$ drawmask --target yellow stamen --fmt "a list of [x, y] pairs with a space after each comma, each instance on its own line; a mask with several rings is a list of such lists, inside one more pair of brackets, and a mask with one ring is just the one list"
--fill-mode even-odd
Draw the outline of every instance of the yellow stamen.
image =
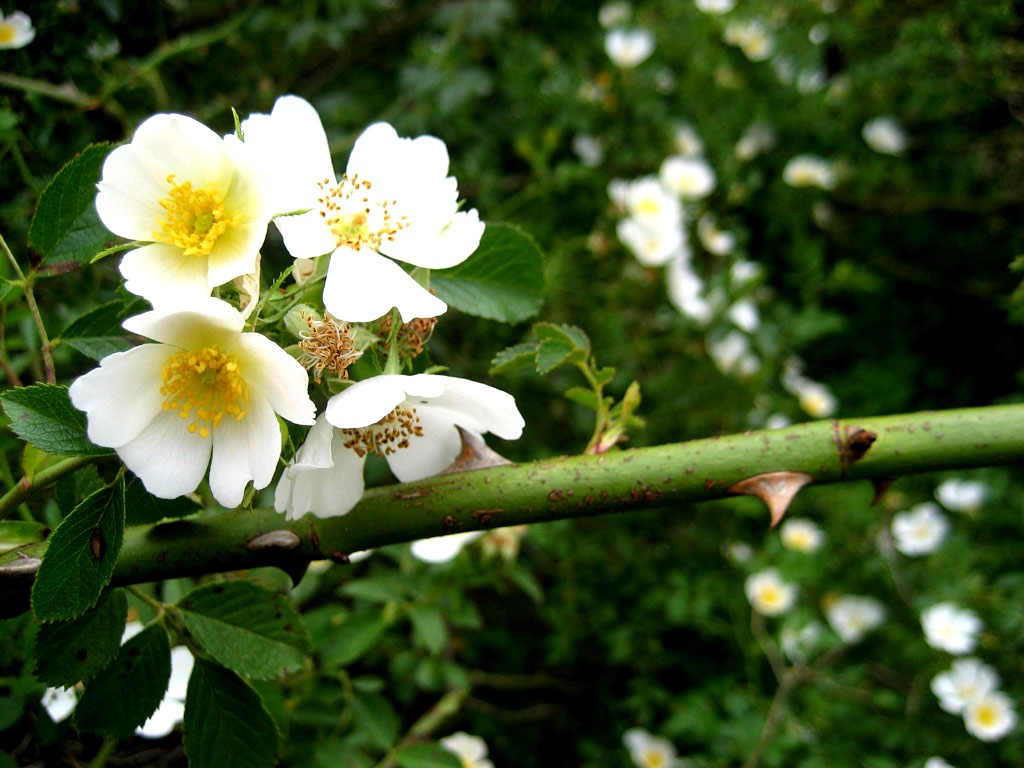
[[7, 43], [14, 39], [15, 36], [13, 26], [7, 23], [0, 23], [0, 44]]
[[160, 224], [160, 230], [153, 235], [154, 240], [182, 248], [184, 255], [208, 255], [213, 249], [219, 237], [241, 222], [240, 213], [227, 213], [219, 191], [211, 184], [202, 189], [194, 189], [191, 182], [175, 183], [175, 173], [166, 178], [171, 187], [170, 195], [160, 201], [160, 206], [167, 211], [167, 216]]
[[394, 240], [395, 235], [407, 225], [404, 216], [395, 221], [388, 207], [395, 205], [395, 201], [370, 200], [369, 190], [373, 187], [370, 181], [360, 179], [357, 174], [350, 177], [346, 173], [336, 185], [326, 179], [318, 184], [324, 194], [318, 199], [320, 215], [335, 236], [337, 245], [357, 249], [365, 246], [377, 250], [385, 242]]
[[245, 417], [248, 398], [248, 389], [234, 356], [223, 354], [216, 345], [196, 352], [184, 351], [174, 354], [165, 361], [161, 371], [163, 382], [160, 392], [165, 396], [163, 410], [177, 410], [180, 418], [190, 420], [188, 431], [203, 438], [209, 437], [211, 427], [216, 430], [225, 415], [233, 415], [238, 422]]
[[401, 449], [409, 447], [409, 438], [423, 436], [423, 430], [415, 409], [399, 405], [390, 413], [375, 424], [362, 428], [340, 429], [341, 433], [347, 436], [345, 447], [355, 451], [360, 458], [372, 453], [382, 457], [390, 455]]

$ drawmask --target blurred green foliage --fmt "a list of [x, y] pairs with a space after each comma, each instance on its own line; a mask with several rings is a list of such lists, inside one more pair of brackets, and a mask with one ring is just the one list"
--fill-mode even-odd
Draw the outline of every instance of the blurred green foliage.
[[[705, 15], [691, 2], [636, 2], [629, 23], [654, 32], [655, 53], [635, 68], [619, 69], [605, 55], [597, 4], [582, 2], [339, 0], [284, 2], [35, 2], [35, 42], [0, 53], [0, 231], [15, 253], [28, 259], [28, 224], [43, 186], [73, 156], [95, 142], [123, 142], [150, 113], [188, 113], [225, 134], [233, 129], [232, 113], [268, 112], [277, 96], [295, 92], [317, 105], [338, 158], [372, 120], [389, 120], [402, 135], [433, 134], [445, 139], [462, 194], [485, 220], [516, 223], [543, 245], [547, 280], [543, 320], [580, 326], [589, 335], [597, 361], [619, 371], [609, 388], [619, 398], [633, 379], [641, 383], [646, 427], [631, 434], [631, 445], [657, 444], [762, 426], [770, 414], [806, 418], [779, 378], [793, 354], [836, 395], [844, 417], [1020, 400], [1021, 304], [1011, 263], [1024, 253], [1024, 52], [1018, 3], [749, 0], [724, 16]], [[946, 598], [975, 608], [986, 624], [977, 654], [999, 667], [1011, 698], [1024, 705], [1024, 586], [1019, 557], [1022, 514], [1019, 474], [979, 472], [991, 489], [982, 513], [954, 517], [954, 532], [935, 554], [914, 560], [878, 550], [892, 514], [930, 495], [936, 478], [907, 479], [877, 508], [864, 487], [806, 491], [789, 514], [815, 518], [828, 536], [822, 552], [787, 551], [751, 500], [535, 527], [512, 561], [469, 550], [449, 564], [429, 567], [395, 546], [360, 564], [310, 573], [294, 591], [317, 651], [301, 673], [257, 687], [282, 734], [287, 766], [371, 766], [440, 701], [452, 706], [421, 734], [433, 738], [461, 728], [486, 738], [495, 765], [515, 768], [627, 765], [620, 734], [636, 725], [668, 737], [694, 766], [795, 766], [906, 766], [940, 754], [957, 766], [1024, 764], [1019, 739], [983, 744], [937, 707], [927, 683], [949, 660], [924, 642], [917, 617], [922, 607]], [[682, 120], [695, 127], [718, 179], [714, 193], [699, 204], [738, 238], [735, 255], [761, 265], [764, 277], [751, 291], [762, 320], [749, 337], [761, 365], [747, 377], [721, 371], [708, 354], [709, 340], [731, 327], [722, 315], [704, 329], [669, 304], [660, 272], [639, 266], [616, 238], [608, 182], [656, 173]], [[96, 755], [101, 741], [50, 721], [37, 702], [43, 688], [31, 676], [33, 626], [27, 617], [0, 622], [0, 742], [22, 764], [69, 765]], [[829, 634], [815, 657], [828, 659], [782, 699], [768, 660], [783, 628], [817, 620], [829, 593], [873, 594], [887, 605], [887, 622], [863, 643], [845, 647]], [[587, 410], [560, 397], [580, 381], [561, 368], [548, 378], [518, 372], [491, 380], [515, 394], [528, 424], [525, 438], [499, 450], [521, 461], [583, 450], [592, 428]], [[469, 319], [452, 310], [440, 320], [430, 351], [433, 360], [469, 378], [484, 379], [496, 352], [530, 338], [530, 327]], [[114, 258], [36, 287], [54, 330], [115, 297], [119, 281]], [[757, 629], [741, 587], [747, 572], [776, 565], [802, 589], [795, 612]], [[6, 358], [24, 384], [41, 379], [34, 328], [16, 294], [0, 292]], [[834, 191], [791, 187], [781, 180], [786, 161], [805, 152], [833, 159], [843, 177]], [[721, 38], [728, 19], [757, 16], [772, 29], [775, 51], [770, 61], [752, 61]], [[895, 114], [911, 139], [899, 157], [874, 152], [860, 136], [865, 121]], [[755, 121], [772, 127], [775, 145], [751, 161], [738, 160], [734, 146]], [[710, 283], [725, 281], [728, 264], [692, 241], [694, 264]], [[67, 380], [92, 366], [90, 359], [63, 345], [55, 352]], [[579, 135], [599, 138], [604, 160], [591, 166], [572, 149]], [[20, 445], [4, 434], [3, 481], [14, 484]], [[190, 583], [155, 587], [167, 602], [189, 591]], [[289, 262], [278, 241], [263, 256], [280, 269]], [[749, 561], [725, 556], [732, 541], [752, 546]], [[180, 736], [155, 742], [173, 765]], [[153, 747], [137, 738], [118, 747], [126, 756]], [[266, 573], [270, 586], [287, 589], [283, 575]], [[779, 719], [760, 743], [772, 706]]]

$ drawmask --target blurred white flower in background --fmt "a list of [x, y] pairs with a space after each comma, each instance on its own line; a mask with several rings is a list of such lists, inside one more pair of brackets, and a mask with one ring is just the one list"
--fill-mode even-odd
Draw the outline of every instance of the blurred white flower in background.
[[702, 158], [679, 155], [670, 155], [662, 163], [659, 170], [659, 178], [666, 189], [681, 197], [685, 200], [697, 200], [705, 198], [716, 188], [716, 177], [714, 171], [706, 160]]
[[876, 152], [891, 155], [898, 155], [904, 152], [908, 144], [907, 134], [895, 117], [886, 115], [875, 118], [865, 123], [862, 129], [862, 136], [866, 143]]
[[765, 123], [755, 122], [748, 127], [735, 145], [734, 154], [739, 160], [747, 162], [773, 147], [776, 139], [775, 134], [771, 127]]
[[677, 757], [677, 753], [673, 744], [665, 738], [655, 736], [640, 728], [632, 728], [623, 733], [623, 742], [629, 752], [634, 765], [638, 768], [681, 768], [682, 762]]
[[627, 29], [623, 28], [616, 28], [611, 30], [606, 34], [604, 43], [605, 51], [611, 61], [617, 66], [624, 69], [629, 69], [635, 67], [650, 57], [654, 49], [654, 38], [650, 31], [642, 28]]
[[630, 2], [609, 2], [601, 6], [598, 13], [598, 20], [602, 27], [609, 29], [621, 25], [628, 21], [632, 13], [632, 8]]
[[696, 130], [691, 124], [683, 122], [677, 125], [673, 137], [673, 146], [677, 154], [687, 157], [698, 157], [702, 155], [704, 151], [704, 144]]
[[468, 734], [460, 731], [443, 738], [439, 742], [444, 749], [458, 757], [462, 764], [462, 768], [494, 768], [492, 761], [487, 758], [488, 751], [486, 743], [480, 737]]
[[998, 687], [1000, 681], [997, 671], [973, 656], [954, 660], [950, 669], [935, 676], [930, 683], [930, 688], [938, 700], [939, 705], [943, 710], [952, 714], [961, 714], [969, 703], [978, 699]]
[[844, 595], [828, 600], [825, 606], [825, 614], [830, 625], [844, 643], [852, 644], [861, 640], [866, 633], [881, 625], [885, 618], [885, 608], [879, 600], [870, 596]]
[[935, 490], [935, 497], [947, 510], [972, 513], [976, 511], [983, 503], [988, 491], [988, 486], [984, 482], [952, 478], [941, 483]]
[[949, 522], [935, 503], [926, 502], [912, 507], [909, 511], [897, 513], [892, 519], [891, 528], [896, 548], [905, 555], [914, 556], [932, 553], [939, 547], [949, 531]]
[[768, 568], [751, 574], [745, 581], [745, 592], [749, 602], [756, 612], [766, 616], [778, 616], [784, 614], [794, 606], [797, 596], [797, 588], [794, 584], [784, 581], [775, 568]]
[[808, 187], [815, 187], [825, 190], [831, 190], [837, 183], [836, 173], [833, 163], [818, 156], [810, 154], [802, 154], [794, 157], [787, 163], [783, 171], [783, 179], [788, 185], [799, 188]]
[[711, 214], [706, 213], [697, 221], [697, 234], [704, 248], [710, 253], [721, 256], [729, 255], [735, 249], [736, 239], [732, 233], [719, 228], [715, 219]]
[[696, 8], [707, 15], [721, 15], [727, 13], [733, 9], [736, 4], [736, 0], [694, 0]]
[[811, 621], [797, 628], [787, 625], [780, 632], [780, 644], [784, 654], [792, 661], [804, 663], [809, 659], [823, 637], [823, 627], [818, 621]]
[[780, 529], [780, 540], [786, 548], [806, 553], [816, 552], [822, 546], [825, 536], [821, 528], [811, 520], [803, 518], [787, 518], [783, 523]]
[[931, 647], [957, 655], [961, 655], [972, 652], [976, 645], [978, 635], [982, 629], [982, 622], [972, 611], [960, 608], [949, 602], [940, 602], [922, 612], [921, 621], [926, 641]]
[[484, 535], [485, 531], [467, 531], [453, 534], [414, 541], [411, 545], [411, 552], [418, 559], [425, 562], [434, 563], [448, 562], [456, 557], [465, 546]]
[[6, 16], [0, 11], [0, 49], [16, 49], [28, 45], [34, 38], [36, 33], [30, 17], [22, 11], [15, 11]]
[[572, 146], [573, 150], [584, 166], [590, 168], [594, 168], [600, 165], [604, 158], [604, 145], [600, 138], [589, 134], [577, 134], [572, 141]]
[[723, 337], [706, 341], [707, 351], [713, 362], [723, 373], [730, 374], [734, 373], [741, 376], [750, 376], [760, 368], [760, 361], [752, 351], [748, 336], [739, 330], [732, 330]]
[[965, 727], [971, 735], [983, 741], [994, 741], [1004, 738], [1017, 724], [1017, 717], [1012, 700], [1002, 691], [993, 690], [968, 703], [963, 712]]
[[723, 33], [723, 38], [726, 43], [739, 48], [750, 61], [762, 61], [768, 59], [774, 51], [774, 40], [770, 32], [762, 22], [756, 19], [751, 19], [744, 21], [735, 21], [728, 24]]
[[923, 768], [955, 768], [953, 766], [940, 757], [932, 756], [925, 760]]

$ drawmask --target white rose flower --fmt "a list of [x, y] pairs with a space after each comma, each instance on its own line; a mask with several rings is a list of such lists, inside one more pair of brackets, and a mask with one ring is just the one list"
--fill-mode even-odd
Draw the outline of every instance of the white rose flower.
[[905, 555], [914, 556], [932, 553], [939, 547], [949, 531], [949, 523], [936, 504], [927, 502], [915, 506], [908, 511], [899, 513], [893, 516], [891, 528], [896, 548]]
[[921, 620], [926, 642], [934, 648], [956, 655], [963, 655], [974, 650], [982, 625], [981, 621], [972, 611], [958, 608], [954, 603], [943, 602], [934, 605], [922, 612]]
[[826, 617], [830, 625], [844, 643], [852, 644], [861, 640], [866, 633], [881, 625], [885, 617], [885, 609], [880, 601], [872, 597], [852, 595], [844, 595], [830, 601], [825, 608]]
[[623, 742], [629, 752], [634, 765], [638, 768], [674, 768], [683, 764], [677, 757], [677, 753], [673, 744], [665, 738], [655, 736], [640, 728], [632, 728], [623, 733]]
[[1011, 699], [1004, 692], [992, 690], [967, 704], [963, 713], [965, 726], [969, 734], [983, 741], [995, 741], [1004, 738], [1017, 725], [1017, 716]]
[[511, 395], [484, 384], [453, 377], [429, 374], [381, 375], [357, 382], [333, 397], [278, 482], [275, 495], [275, 508], [294, 520], [309, 512], [322, 518], [347, 514], [361, 498], [364, 489], [363, 466], [370, 452], [384, 457], [400, 482], [409, 482], [434, 475], [449, 467], [461, 451], [462, 443], [457, 427], [480, 436], [489, 432], [505, 439], [518, 439], [525, 424]]
[[935, 498], [948, 510], [969, 513], [976, 511], [983, 503], [988, 491], [987, 485], [979, 481], [975, 481], [952, 478], [941, 483], [935, 490]]
[[835, 187], [837, 180], [834, 165], [829, 161], [817, 156], [809, 154], [803, 154], [794, 157], [788, 162], [783, 171], [783, 180], [789, 185], [795, 187], [815, 187], [825, 190], [830, 190]]
[[140, 124], [130, 143], [114, 149], [104, 162], [95, 205], [102, 222], [112, 233], [147, 244], [127, 252], [119, 265], [128, 289], [156, 305], [181, 302], [209, 295], [212, 288], [256, 271], [259, 254], [273, 212], [267, 178], [246, 146], [232, 136], [222, 137], [195, 120], [182, 115], [158, 114]]
[[862, 129], [862, 135], [866, 143], [875, 151], [883, 154], [898, 155], [904, 152], [908, 144], [908, 138], [905, 131], [894, 116], [881, 116], [866, 122]]
[[488, 749], [485, 742], [479, 737], [462, 732], [458, 732], [440, 740], [440, 745], [446, 750], [457, 756], [460, 760], [463, 768], [494, 768], [492, 761], [487, 758]]
[[324, 129], [314, 107], [299, 97], [287, 96], [278, 99], [270, 115], [252, 115], [241, 124], [246, 144], [266, 158], [268, 175], [275, 180], [275, 212], [308, 211], [299, 215], [279, 216], [275, 221], [293, 258], [313, 258], [331, 253], [323, 297], [326, 308], [336, 319], [368, 323], [397, 306], [404, 323], [418, 317], [433, 317], [443, 313], [448, 307], [395, 262], [403, 262], [426, 269], [445, 269], [461, 263], [475, 251], [485, 230], [476, 210], [460, 211], [456, 178], [448, 176], [449, 156], [444, 142], [435, 137], [401, 138], [389, 123], [373, 123], [357, 138], [340, 181], [336, 179]]
[[611, 61], [617, 66], [624, 69], [634, 68], [647, 59], [653, 52], [655, 44], [654, 38], [650, 31], [640, 28], [632, 29], [616, 28], [611, 30], [605, 35], [604, 45], [605, 51]]
[[316, 409], [307, 393], [308, 377], [304, 368], [278, 345], [258, 333], [243, 333], [244, 317], [227, 303], [207, 296], [194, 301], [189, 309], [175, 308], [159, 309], [127, 319], [124, 328], [157, 341], [104, 357], [98, 368], [77, 379], [68, 390], [73, 405], [87, 414], [89, 439], [98, 445], [113, 448], [155, 497], [172, 498], [194, 491], [210, 467], [210, 487], [216, 501], [227, 507], [237, 507], [250, 480], [258, 490], [271, 482], [281, 453], [281, 436], [275, 413], [296, 424], [313, 424]]
[[30, 17], [22, 11], [15, 11], [5, 17], [0, 11], [0, 49], [17, 49], [27, 45], [35, 38], [35, 31]]
[[777, 616], [788, 612], [796, 602], [797, 594], [796, 586], [783, 580], [777, 570], [773, 568], [768, 568], [751, 574], [745, 581], [745, 593], [754, 610], [765, 616]]
[[999, 684], [999, 676], [993, 668], [974, 657], [968, 657], [955, 660], [948, 671], [935, 675], [930, 684], [931, 690], [937, 698], [940, 706], [943, 710], [952, 714], [961, 714], [967, 705], [997, 688]]
[[824, 533], [818, 525], [809, 519], [795, 518], [787, 518], [780, 528], [780, 538], [783, 545], [787, 548], [806, 553], [814, 552], [821, 548], [824, 540]]
[[705, 198], [715, 189], [716, 179], [714, 171], [708, 162], [703, 158], [680, 155], [670, 155], [662, 163], [659, 170], [659, 177], [664, 187], [685, 200], [697, 200]]

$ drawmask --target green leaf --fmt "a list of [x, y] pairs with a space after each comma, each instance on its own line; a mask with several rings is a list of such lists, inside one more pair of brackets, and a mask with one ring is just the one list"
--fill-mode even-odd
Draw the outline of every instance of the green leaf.
[[354, 724], [359, 730], [364, 732], [374, 744], [382, 749], [390, 749], [398, 739], [400, 728], [400, 721], [394, 709], [388, 700], [379, 695], [371, 693], [358, 693], [353, 702], [352, 711]]
[[81, 616], [69, 621], [44, 624], [39, 629], [35, 640], [36, 676], [40, 681], [55, 687], [69, 687], [80, 681], [87, 681], [106, 666], [118, 652], [126, 621], [127, 601], [122, 590], [114, 590], [102, 597], [95, 607]]
[[395, 755], [400, 768], [461, 768], [462, 764], [458, 757], [437, 744], [417, 743], [401, 748]]
[[126, 317], [145, 311], [147, 305], [143, 300], [127, 302], [117, 301], [105, 304], [87, 313], [70, 323], [55, 341], [60, 341], [94, 360], [100, 360], [111, 354], [129, 349], [132, 345], [130, 339], [132, 335], [123, 329], [121, 324]]
[[111, 240], [111, 235], [100, 222], [95, 208], [96, 184], [100, 177], [103, 163], [111, 148], [111, 144], [97, 144], [88, 147], [65, 165], [43, 191], [29, 230], [28, 246], [44, 256], [43, 263], [49, 267], [68, 263], [77, 264], [86, 263]]
[[448, 632], [442, 613], [435, 607], [423, 605], [413, 605], [409, 611], [409, 617], [413, 627], [413, 634], [416, 644], [435, 654], [439, 653], [445, 648], [448, 638]]
[[46, 539], [46, 527], [41, 523], [18, 521], [0, 521], [0, 554], [28, 544], [40, 542]]
[[589, 355], [590, 351], [590, 340], [586, 333], [579, 327], [565, 324], [556, 324], [545, 322], [538, 322], [533, 327], [534, 335], [541, 341], [556, 341], [582, 351]]
[[536, 357], [537, 372], [543, 375], [564, 364], [584, 365], [590, 353], [590, 342], [586, 334], [580, 329], [574, 326], [545, 323], [536, 323], [533, 330], [539, 341], [539, 346]]
[[75, 722], [81, 730], [117, 737], [128, 736], [148, 719], [160, 704], [167, 690], [171, 672], [170, 647], [167, 633], [161, 625], [155, 623], [128, 640], [121, 648], [116, 658], [89, 683], [75, 710]]
[[275, 726], [256, 691], [232, 671], [198, 657], [188, 683], [184, 717], [184, 747], [190, 768], [223, 768], [227, 766], [244, 766], [248, 768], [272, 768], [278, 764], [279, 737]]
[[563, 394], [568, 399], [592, 410], [597, 411], [600, 403], [596, 393], [592, 390], [584, 387], [577, 386], [571, 388]]
[[359, 658], [377, 643], [387, 628], [388, 623], [379, 610], [351, 613], [333, 633], [324, 650], [323, 658], [328, 663], [346, 665]]
[[477, 251], [461, 264], [446, 270], [431, 271], [431, 286], [440, 298], [456, 309], [473, 315], [510, 323], [520, 322], [537, 313], [542, 305], [544, 282], [542, 257], [540, 249], [533, 239], [517, 227], [507, 224], [488, 224]]
[[406, 597], [406, 590], [402, 584], [394, 579], [386, 576], [382, 577], [359, 579], [346, 583], [341, 590], [344, 595], [373, 602], [383, 603], [403, 601]]
[[490, 375], [507, 372], [532, 366], [535, 362], [536, 356], [539, 346], [536, 342], [525, 342], [508, 347], [495, 355], [491, 362], [491, 366], [489, 370]]
[[208, 653], [221, 664], [245, 676], [267, 679], [300, 668], [308, 655], [310, 647], [309, 638], [301, 618], [286, 596], [248, 581], [236, 581], [203, 586], [188, 594], [178, 606], [186, 626]]
[[51, 536], [32, 590], [32, 605], [38, 619], [42, 621], [65, 620], [81, 616], [96, 603], [111, 577], [123, 541], [125, 513], [125, 493], [123, 480], [119, 480], [112, 488], [102, 489], [86, 498], [60, 523]]
[[49, 453], [61, 455], [103, 455], [111, 453], [110, 449], [97, 446], [90, 442], [86, 433], [86, 416], [72, 405], [67, 393], [67, 387], [45, 384], [7, 390], [0, 397], [10, 422], [10, 428], [22, 439]]

